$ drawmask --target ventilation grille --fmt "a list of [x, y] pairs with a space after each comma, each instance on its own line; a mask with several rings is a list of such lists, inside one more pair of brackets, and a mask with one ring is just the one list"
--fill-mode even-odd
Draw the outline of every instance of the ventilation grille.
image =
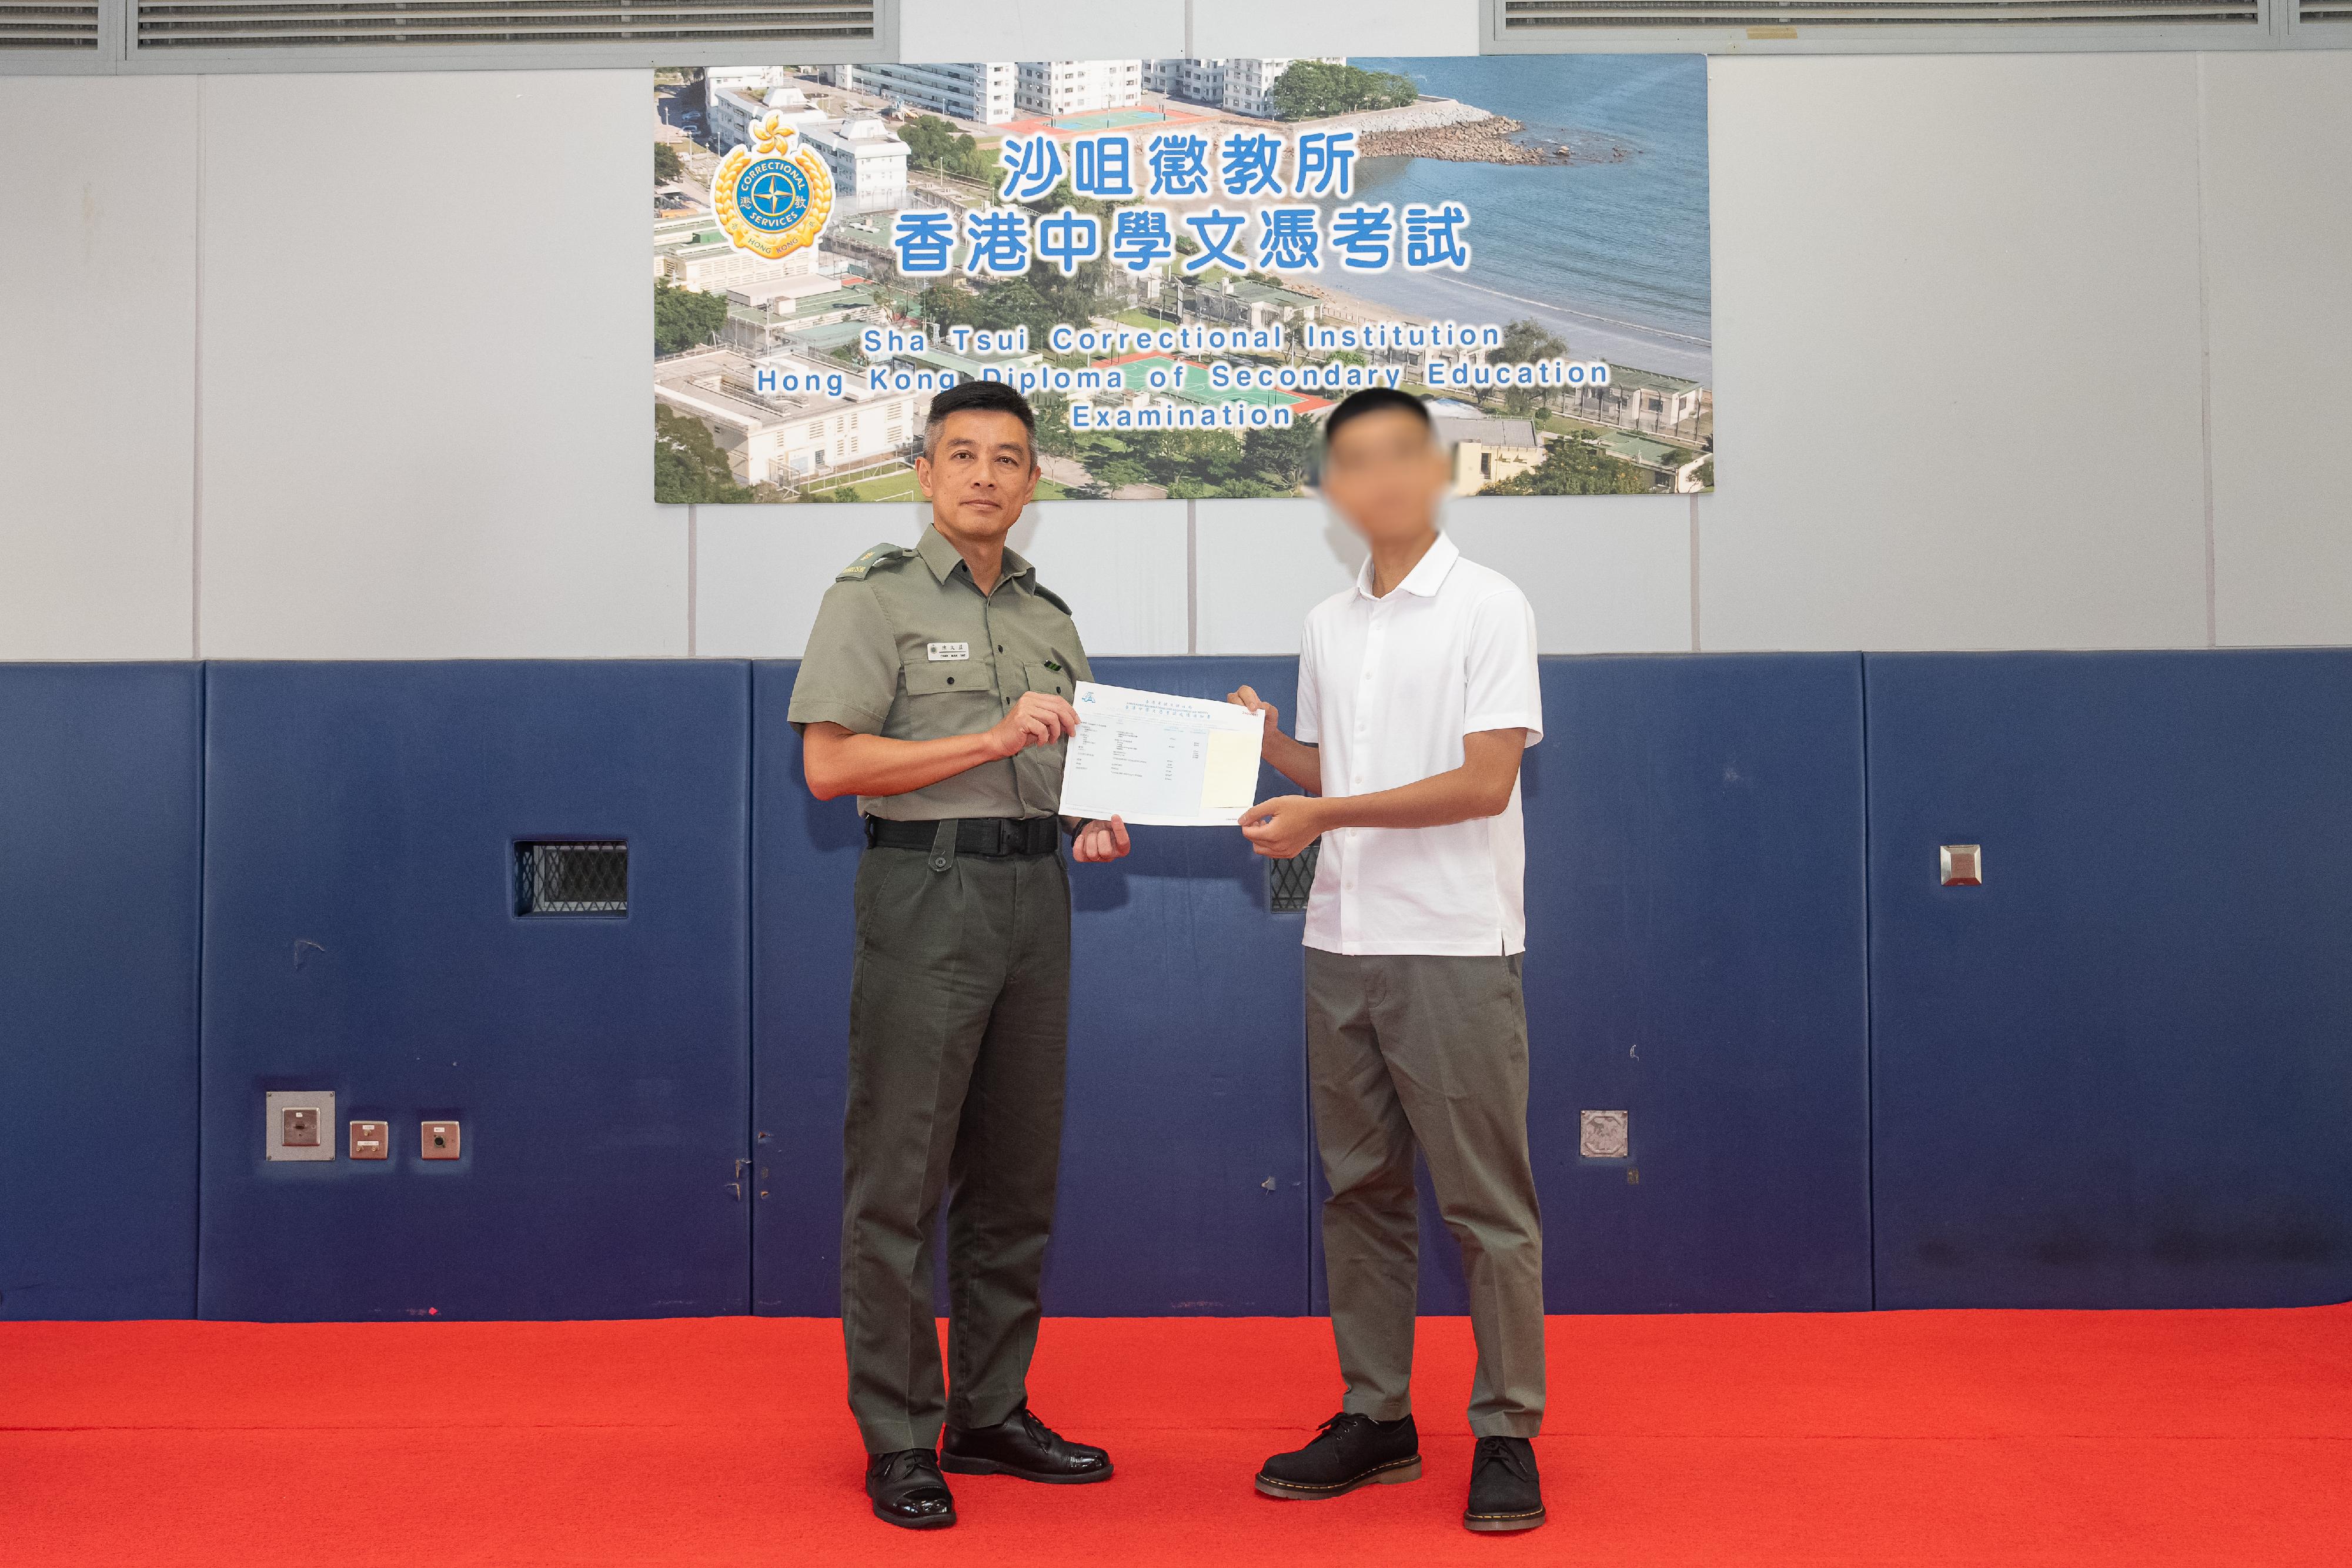
[[0, 0], [0, 50], [39, 49], [97, 50], [100, 26], [98, 0]]
[[137, 47], [143, 51], [218, 48], [537, 45], [582, 42], [772, 40], [789, 43], [872, 39], [876, 5], [798, 0], [412, 0], [408, 3], [254, 4], [226, 0], [137, 0]]
[[627, 846], [625, 841], [524, 841], [515, 844], [516, 914], [522, 915], [619, 915], [627, 914]]
[[[1815, 0], [1811, 3], [1776, 5], [1768, 0], [1505, 0], [1506, 32], [1566, 28], [1750, 28], [1946, 26], [1959, 25], [2036, 26], [2091, 24], [2155, 26], [2260, 24], [2262, 0]], [[2307, 7], [2322, 5], [2352, 16], [2352, 0], [2301, 0]]]
[[2307, 24], [2352, 22], [2352, 0], [2301, 0], [2298, 18], [2301, 23]]
[[1286, 860], [1269, 860], [1267, 867], [1269, 906], [1274, 913], [1299, 913], [1307, 910], [1315, 879], [1319, 850], [1318, 840], [1311, 842], [1297, 857]]

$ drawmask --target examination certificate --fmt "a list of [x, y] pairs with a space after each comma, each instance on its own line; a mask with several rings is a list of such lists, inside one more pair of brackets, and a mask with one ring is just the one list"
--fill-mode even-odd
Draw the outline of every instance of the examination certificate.
[[1060, 810], [1065, 816], [1100, 819], [1121, 815], [1128, 824], [1159, 826], [1234, 826], [1255, 799], [1263, 738], [1263, 716], [1237, 705], [1082, 682], [1076, 684], [1073, 701], [1080, 723], [1067, 747]]

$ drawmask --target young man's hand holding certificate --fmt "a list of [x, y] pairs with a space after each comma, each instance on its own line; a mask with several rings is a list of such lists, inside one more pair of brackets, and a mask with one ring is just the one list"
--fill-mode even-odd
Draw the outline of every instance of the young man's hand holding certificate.
[[1067, 749], [1059, 810], [1064, 816], [1084, 819], [1121, 818], [1129, 825], [1232, 827], [1255, 801], [1264, 734], [1261, 716], [1234, 705], [1079, 681], [1072, 699], [1080, 722]]

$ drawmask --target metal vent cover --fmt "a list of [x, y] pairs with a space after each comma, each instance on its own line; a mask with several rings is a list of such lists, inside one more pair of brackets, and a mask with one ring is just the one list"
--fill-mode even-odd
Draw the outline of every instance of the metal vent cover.
[[100, 7], [98, 0], [0, 0], [0, 50], [98, 50], [100, 35]]
[[829, 0], [321, 0], [310, 4], [247, 0], [137, 0], [135, 48], [142, 53], [222, 48], [363, 48], [440, 46], [538, 46], [604, 41], [700, 43], [760, 40], [798, 44], [874, 38], [877, 5]]
[[2352, 22], [2352, 0], [2300, 0], [2297, 20], [2303, 24], [2315, 24]]
[[[1943, 27], [1958, 25], [2036, 27], [2089, 25], [2178, 26], [2261, 25], [2261, 0], [1807, 0], [1794, 4], [1775, 4], [1770, 0], [1505, 0], [1503, 23], [1506, 33], [1572, 28], [1883, 28], [1899, 26]], [[2307, 7], [2323, 4], [2352, 14], [2352, 0], [2301, 0]]]
[[628, 905], [626, 841], [524, 841], [514, 843], [515, 905], [518, 915], [625, 915]]
[[1319, 852], [1319, 839], [1311, 842], [1298, 856], [1286, 860], [1268, 860], [1266, 870], [1269, 906], [1273, 913], [1302, 913], [1307, 909], [1314, 883]]

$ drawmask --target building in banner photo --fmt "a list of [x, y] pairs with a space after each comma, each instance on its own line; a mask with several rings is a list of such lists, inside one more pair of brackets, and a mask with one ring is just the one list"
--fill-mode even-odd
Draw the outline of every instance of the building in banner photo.
[[1706, 74], [1699, 57], [1597, 55], [1421, 59], [1189, 58], [685, 68], [656, 72], [653, 221], [655, 494], [662, 503], [908, 500], [929, 397], [961, 380], [996, 377], [1022, 390], [1040, 412], [1041, 497], [1176, 498], [1297, 495], [1308, 480], [1323, 416], [1353, 389], [1392, 385], [1429, 398], [1459, 496], [1701, 492], [1715, 485]]

